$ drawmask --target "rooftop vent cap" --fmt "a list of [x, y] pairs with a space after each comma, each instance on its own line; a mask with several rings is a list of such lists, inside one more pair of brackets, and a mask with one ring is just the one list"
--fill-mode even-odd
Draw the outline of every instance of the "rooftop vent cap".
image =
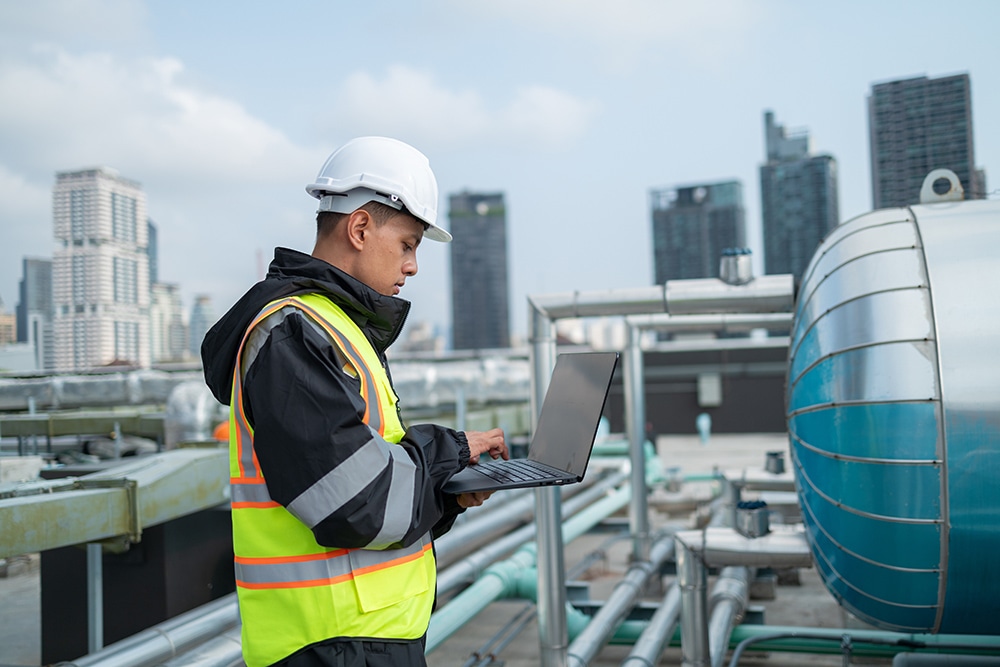
[[722, 250], [720, 262], [720, 279], [724, 282], [731, 285], [743, 285], [751, 282], [754, 278], [751, 260], [751, 250], [747, 248], [726, 248]]
[[920, 204], [926, 204], [964, 200], [964, 190], [959, 179], [955, 173], [948, 169], [934, 169], [926, 176], [923, 182], [920, 193]]
[[769, 510], [766, 502], [759, 500], [755, 501], [742, 501], [736, 504], [735, 530], [746, 538], [755, 538], [765, 536], [770, 532], [769, 519]]

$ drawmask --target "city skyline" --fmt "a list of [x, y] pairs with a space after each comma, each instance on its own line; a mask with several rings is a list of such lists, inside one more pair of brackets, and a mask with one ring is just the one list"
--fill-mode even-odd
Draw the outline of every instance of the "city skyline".
[[[104, 164], [143, 184], [158, 231], [160, 280], [181, 285], [185, 310], [204, 292], [223, 310], [259, 277], [259, 267], [276, 244], [308, 251], [312, 244], [314, 203], [303, 190], [332, 148], [358, 134], [389, 134], [410, 142], [429, 155], [443, 195], [467, 189], [507, 193], [512, 332], [524, 334], [527, 295], [648, 285], [654, 280], [648, 191], [671, 184], [736, 180], [743, 184], [750, 246], [761, 261], [759, 169], [764, 154], [759, 115], [768, 108], [811, 129], [816, 150], [838, 159], [842, 220], [872, 210], [866, 99], [874, 83], [922, 75], [935, 77], [968, 71], [972, 83], [976, 162], [989, 173], [1000, 157], [1000, 130], [987, 123], [1000, 109], [1000, 95], [992, 69], [1000, 50], [989, 28], [1000, 15], [996, 3], [968, 1], [942, 16], [931, 2], [840, 3], [832, 8], [781, 2], [630, 2], [611, 8], [589, 3], [462, 3], [438, 0], [417, 9], [401, 3], [338, 9], [337, 46], [362, 56], [336, 58], [310, 20], [330, 10], [320, 2], [280, 8], [106, 0], [67, 4], [42, 0], [0, 7], [0, 92], [8, 102], [0, 114], [0, 221], [0, 296], [11, 309], [16, 301], [22, 258], [52, 256], [51, 195], [55, 172]], [[431, 321], [444, 331], [450, 323], [447, 247], [427, 242], [421, 246], [420, 273], [400, 295], [414, 302], [409, 322]]]

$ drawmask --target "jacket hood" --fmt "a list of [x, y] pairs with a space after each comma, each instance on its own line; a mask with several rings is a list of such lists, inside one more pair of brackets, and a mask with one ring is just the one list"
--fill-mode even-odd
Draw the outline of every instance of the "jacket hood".
[[250, 288], [208, 331], [201, 346], [201, 353], [206, 383], [219, 403], [229, 405], [231, 398], [233, 372], [239, 348], [248, 326], [262, 309], [274, 300], [298, 294], [315, 293], [323, 295], [342, 308], [364, 333], [380, 356], [400, 334], [411, 304], [403, 299], [382, 295], [348, 274], [324, 261], [307, 254], [285, 248], [277, 248], [265, 278]]

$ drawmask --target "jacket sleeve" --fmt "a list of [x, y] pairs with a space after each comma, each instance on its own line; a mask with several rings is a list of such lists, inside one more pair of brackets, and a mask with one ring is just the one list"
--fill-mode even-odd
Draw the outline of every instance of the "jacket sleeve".
[[318, 543], [331, 548], [365, 548], [380, 549], [407, 546], [429, 531], [446, 523], [454, 511], [454, 498], [440, 490], [445, 481], [468, 463], [469, 449], [464, 435], [448, 428], [427, 424], [410, 427], [399, 444], [388, 443], [362, 421], [365, 410], [358, 379], [343, 370], [341, 358], [331, 342], [296, 313], [271, 329], [244, 377], [244, 406], [254, 430], [254, 449], [271, 497], [312, 529]]

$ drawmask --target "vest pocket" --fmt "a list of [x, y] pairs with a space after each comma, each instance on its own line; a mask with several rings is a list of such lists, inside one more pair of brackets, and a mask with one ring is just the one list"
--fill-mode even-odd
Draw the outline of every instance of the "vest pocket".
[[426, 593], [430, 587], [423, 556], [404, 564], [392, 565], [387, 562], [385, 567], [360, 574], [365, 569], [361, 561], [361, 550], [352, 550], [349, 555], [355, 575], [354, 580], [359, 606], [364, 613], [380, 610]]

